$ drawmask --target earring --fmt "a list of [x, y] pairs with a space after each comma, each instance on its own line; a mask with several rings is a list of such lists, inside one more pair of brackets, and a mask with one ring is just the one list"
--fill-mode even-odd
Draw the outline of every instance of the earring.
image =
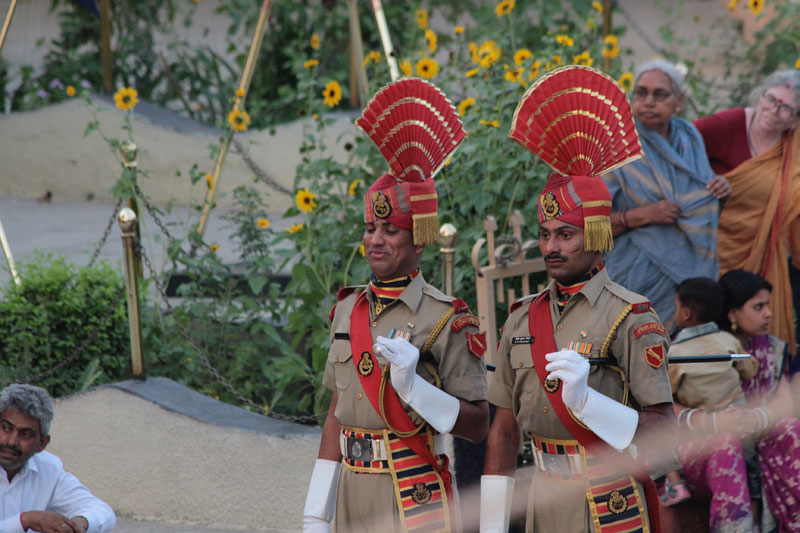
[[731, 318], [731, 330], [734, 334], [738, 330], [738, 326], [734, 317], [732, 320]]

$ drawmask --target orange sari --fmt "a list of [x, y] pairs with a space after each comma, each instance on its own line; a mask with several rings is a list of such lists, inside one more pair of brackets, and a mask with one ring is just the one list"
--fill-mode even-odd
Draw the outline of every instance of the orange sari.
[[791, 251], [794, 266], [800, 267], [800, 169], [800, 135], [790, 132], [772, 149], [741, 164], [726, 175], [734, 191], [720, 214], [717, 245], [721, 274], [733, 269], [742, 269], [759, 274], [772, 284], [771, 306], [773, 313], [771, 333], [788, 343], [791, 353], [795, 354], [795, 343], [792, 289], [790, 284], [787, 259]]

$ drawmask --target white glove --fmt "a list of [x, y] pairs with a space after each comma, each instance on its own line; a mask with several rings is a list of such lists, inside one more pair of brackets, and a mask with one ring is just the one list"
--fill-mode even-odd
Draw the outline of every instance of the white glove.
[[317, 459], [311, 477], [303, 514], [303, 533], [325, 533], [330, 532], [330, 524], [335, 512], [338, 480], [341, 463], [324, 459]]
[[506, 533], [509, 528], [511, 510], [515, 481], [513, 477], [497, 475], [482, 475], [481, 479], [480, 512], [480, 533]]
[[558, 352], [546, 354], [546, 360], [549, 362], [544, 369], [549, 372], [547, 380], [562, 379], [562, 398], [565, 405], [572, 410], [578, 418], [586, 403], [588, 392], [588, 377], [590, 366], [587, 360], [575, 351], [571, 350], [562, 350]]
[[630, 445], [638, 426], [638, 412], [588, 387], [587, 381], [590, 365], [581, 355], [571, 350], [563, 350], [545, 355], [549, 362], [545, 368], [549, 373], [547, 379], [562, 379], [562, 398], [566, 406], [572, 410], [573, 414], [600, 438], [616, 449], [623, 450]]
[[416, 373], [416, 367], [419, 357], [419, 350], [407, 340], [402, 338], [390, 339], [379, 336], [373, 348], [375, 354], [385, 357], [390, 363], [390, 372], [392, 385], [399, 397], [409, 405], [435, 429], [440, 433], [449, 433], [456, 423], [460, 409], [460, 403], [459, 399], [435, 387]]

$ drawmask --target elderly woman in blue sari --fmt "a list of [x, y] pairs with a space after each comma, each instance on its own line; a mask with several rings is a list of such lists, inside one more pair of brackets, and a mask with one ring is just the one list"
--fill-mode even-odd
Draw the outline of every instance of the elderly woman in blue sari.
[[612, 195], [612, 227], [614, 235], [614, 249], [609, 253], [605, 263], [612, 278], [626, 288], [649, 298], [653, 307], [670, 333], [674, 332], [675, 286], [686, 278], [701, 276], [717, 279], [716, 235], [720, 204], [730, 196], [731, 188], [724, 176], [715, 176], [710, 166], [701, 135], [691, 123], [674, 115], [683, 102], [683, 76], [675, 66], [665, 61], [650, 61], [636, 69], [633, 93], [633, 112], [645, 157], [603, 176]]

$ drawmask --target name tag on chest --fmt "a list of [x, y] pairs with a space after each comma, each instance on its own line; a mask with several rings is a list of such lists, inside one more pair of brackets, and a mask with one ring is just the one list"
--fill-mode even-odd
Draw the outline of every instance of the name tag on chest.
[[535, 343], [534, 342], [534, 337], [532, 336], [523, 336], [521, 337], [512, 337], [511, 341], [512, 345], [531, 344]]

